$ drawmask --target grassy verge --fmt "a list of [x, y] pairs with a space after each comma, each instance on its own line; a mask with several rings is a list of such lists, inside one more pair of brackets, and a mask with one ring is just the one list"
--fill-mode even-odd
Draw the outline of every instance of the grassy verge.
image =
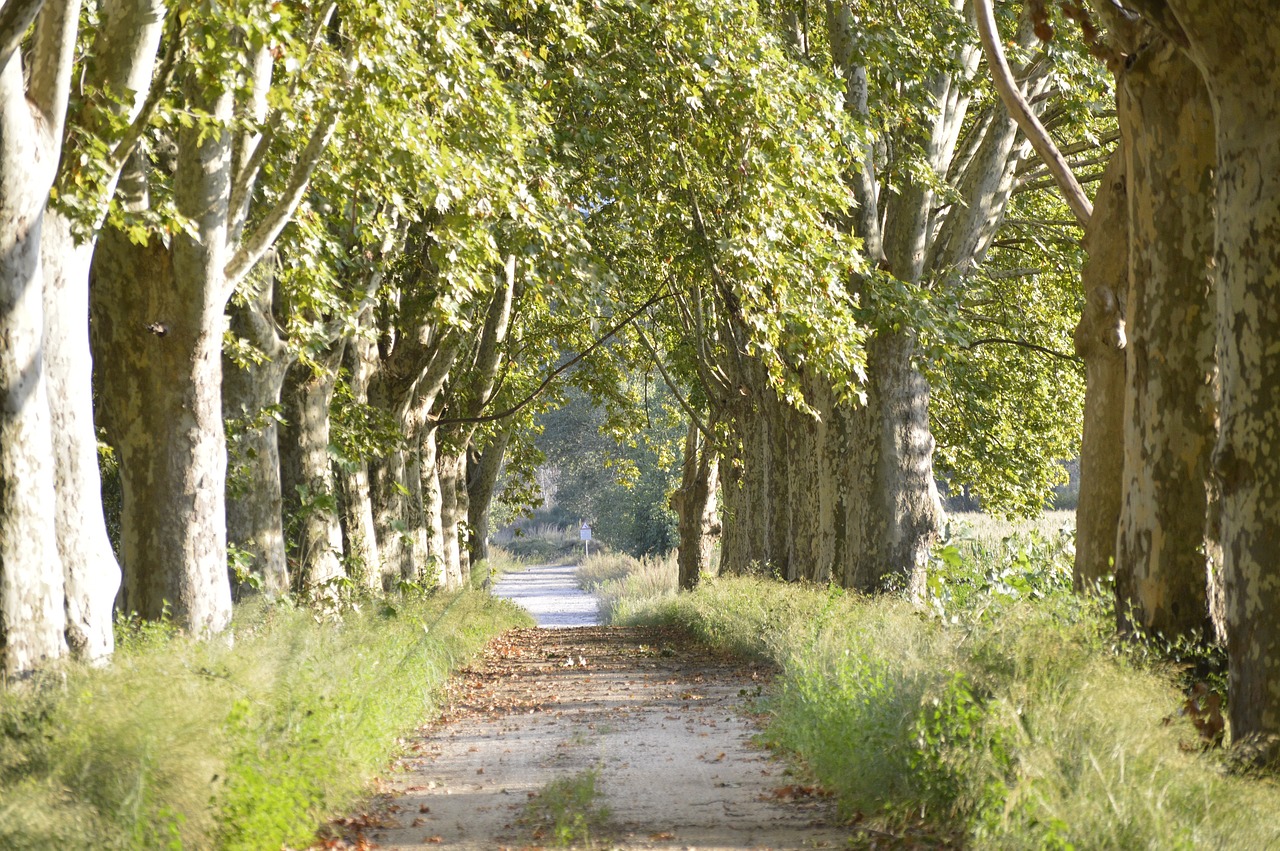
[[836, 792], [846, 813], [880, 827], [925, 829], [938, 839], [969, 847], [1077, 849], [1264, 848], [1280, 845], [1280, 790], [1272, 780], [1231, 774], [1221, 751], [1204, 751], [1192, 723], [1178, 712], [1185, 698], [1175, 684], [1177, 673], [1145, 652], [1116, 646], [1106, 604], [1070, 594], [1069, 537], [1030, 534], [984, 543], [958, 538], [941, 547], [925, 605], [741, 578], [712, 581], [693, 594], [669, 595], [629, 609], [628, 621], [682, 622], [714, 645], [773, 659], [783, 670], [768, 702], [770, 741], [797, 754], [821, 783]]
[[509, 551], [501, 547], [491, 546], [489, 550], [489, 558], [472, 565], [469, 580], [469, 586], [474, 590], [480, 590], [486, 588], [486, 581], [491, 585], [499, 581], [504, 574], [522, 571], [530, 566], [530, 562], [520, 560]]
[[674, 553], [664, 557], [653, 556], [637, 559], [628, 555], [611, 553], [592, 556], [582, 561], [576, 572], [577, 580], [583, 589], [597, 596], [600, 602], [601, 618], [607, 622], [625, 622], [644, 613], [661, 601], [674, 595], [678, 584], [678, 571]]
[[233, 642], [196, 642], [158, 626], [126, 626], [114, 664], [104, 669], [69, 668], [64, 680], [0, 693], [0, 847], [29, 849], [194, 848], [267, 848], [308, 844], [325, 816], [353, 804], [396, 747], [397, 737], [427, 717], [449, 671], [478, 651], [492, 634], [528, 620], [512, 606], [484, 595], [468, 593], [372, 601], [327, 617], [285, 605], [247, 607], [237, 613]]

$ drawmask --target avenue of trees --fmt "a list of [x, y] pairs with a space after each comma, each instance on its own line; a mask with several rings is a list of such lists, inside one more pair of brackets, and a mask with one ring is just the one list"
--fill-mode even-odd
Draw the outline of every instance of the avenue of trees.
[[[500, 471], [514, 493], [531, 482], [538, 418], [576, 392], [607, 404], [612, 432], [634, 435], [655, 404], [680, 419], [658, 452], [679, 483], [662, 501], [675, 511], [682, 586], [696, 585], [719, 539], [721, 571], [836, 584], [861, 591], [919, 590], [943, 522], [936, 478], [969, 488], [997, 511], [1035, 511], [1069, 457], [1081, 457], [1076, 580], [1081, 591], [1114, 574], [1121, 628], [1223, 641], [1229, 649], [1232, 735], [1269, 759], [1280, 741], [1280, 408], [1273, 402], [1280, 373], [1279, 11], [1263, 0], [1099, 0], [1057, 3], [978, 0], [664, 0], [657, 2], [254, 3], [243, 0], [3, 0], [0, 24], [0, 668], [14, 681], [66, 656], [105, 662], [116, 609], [210, 636], [227, 629], [236, 597], [462, 585], [484, 552]], [[104, 517], [102, 469], [120, 506]]]

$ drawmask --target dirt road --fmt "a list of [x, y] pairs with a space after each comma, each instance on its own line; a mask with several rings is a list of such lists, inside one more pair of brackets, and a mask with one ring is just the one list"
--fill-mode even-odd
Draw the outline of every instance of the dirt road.
[[574, 835], [578, 847], [631, 849], [788, 849], [845, 847], [850, 831], [837, 824], [832, 803], [787, 775], [785, 767], [751, 742], [758, 729], [749, 711], [770, 676], [766, 669], [710, 653], [681, 634], [652, 629], [599, 627], [596, 600], [578, 588], [572, 567], [547, 565], [505, 575], [493, 591], [531, 610], [540, 628], [513, 631], [492, 642], [480, 663], [453, 680], [444, 716], [406, 741], [407, 753], [383, 785], [384, 793], [371, 812], [345, 821], [346, 847], [396, 849], [531, 849], [553, 844], [557, 836], [544, 811], [559, 797], [547, 787], [558, 782], [593, 780], [597, 798], [581, 809], [594, 815]]
[[495, 595], [512, 600], [529, 611], [539, 627], [558, 628], [595, 625], [599, 623], [598, 603], [595, 597], [579, 588], [576, 578], [576, 567], [572, 565], [548, 565], [530, 567], [520, 571], [504, 574], [492, 590]]
[[649, 629], [593, 627], [515, 630], [492, 643], [481, 664], [456, 679], [445, 716], [408, 741], [408, 754], [387, 782], [379, 815], [365, 820], [362, 846], [389, 849], [527, 849], [552, 845], [552, 829], [545, 819], [529, 818], [529, 808], [553, 781], [592, 774], [607, 817], [591, 828], [590, 841], [576, 846], [615, 849], [792, 849], [845, 847], [850, 830], [837, 824], [831, 803], [788, 776], [784, 766], [751, 742], [757, 728], [746, 711], [769, 677], [764, 669], [713, 655], [678, 634]]

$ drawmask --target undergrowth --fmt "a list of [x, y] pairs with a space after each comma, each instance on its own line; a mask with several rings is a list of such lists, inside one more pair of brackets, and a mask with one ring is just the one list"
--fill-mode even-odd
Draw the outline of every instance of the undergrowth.
[[483, 594], [407, 595], [350, 606], [324, 616], [286, 604], [251, 604], [238, 610], [230, 640], [191, 641], [163, 624], [122, 623], [115, 661], [101, 669], [70, 667], [63, 678], [0, 693], [0, 849], [267, 848], [307, 844], [326, 815], [351, 806], [394, 750], [398, 736], [428, 717], [445, 678], [454, 667], [473, 656], [493, 634], [528, 619], [512, 606]]
[[[1185, 667], [1158, 642], [1119, 643], [1109, 596], [1071, 594], [1071, 536], [1039, 532], [979, 542], [961, 532], [939, 547], [924, 601], [859, 596], [834, 589], [735, 577], [705, 583], [695, 593], [647, 598], [643, 605], [617, 604], [626, 622], [680, 622], [714, 646], [773, 660], [782, 669], [768, 702], [768, 741], [797, 755], [822, 784], [836, 793], [845, 814], [885, 829], [924, 831], [943, 843], [994, 849], [1098, 849], [1259, 848], [1280, 846], [1280, 791], [1270, 779], [1232, 774], [1223, 750], [1209, 750], [1183, 712]], [[1189, 651], [1203, 662], [1204, 650]]]
[[[561, 564], [574, 564], [583, 558], [584, 546], [580, 538], [579, 527], [573, 525], [561, 526], [550, 524], [538, 524], [527, 526], [519, 526], [504, 530], [494, 537], [501, 547], [518, 560], [532, 564], [554, 563]], [[593, 551], [598, 547], [598, 543], [592, 543]]]

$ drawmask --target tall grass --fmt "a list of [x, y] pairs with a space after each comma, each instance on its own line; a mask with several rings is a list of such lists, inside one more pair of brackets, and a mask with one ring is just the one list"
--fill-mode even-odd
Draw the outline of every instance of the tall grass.
[[582, 561], [576, 573], [580, 587], [597, 596], [601, 618], [606, 622], [625, 621], [647, 610], [658, 602], [675, 594], [678, 586], [678, 570], [675, 553], [664, 556], [646, 556], [639, 559], [623, 554], [605, 554], [592, 556]]
[[354, 803], [372, 774], [386, 764], [400, 734], [428, 717], [449, 670], [478, 651], [491, 635], [528, 618], [503, 601], [469, 594], [394, 598], [325, 617], [285, 605], [247, 607], [237, 613], [233, 641], [194, 641], [155, 626], [126, 626], [114, 663], [103, 669], [69, 668], [64, 679], [0, 692], [0, 848], [33, 849], [194, 848], [269, 848], [308, 843], [324, 816]]
[[976, 848], [1135, 849], [1280, 847], [1280, 789], [1269, 779], [1232, 774], [1221, 751], [1205, 751], [1189, 720], [1178, 714], [1183, 699], [1171, 670], [1115, 643], [1108, 603], [1070, 594], [1070, 538], [1029, 532], [974, 546], [955, 539], [941, 547], [928, 599], [921, 603], [750, 579], [707, 582], [696, 593], [653, 598], [644, 606], [616, 605], [632, 621], [680, 622], [714, 645], [771, 659], [782, 668], [768, 703], [770, 740], [800, 757], [819, 781], [837, 793], [845, 811], [882, 827], [925, 829], [941, 840]]

